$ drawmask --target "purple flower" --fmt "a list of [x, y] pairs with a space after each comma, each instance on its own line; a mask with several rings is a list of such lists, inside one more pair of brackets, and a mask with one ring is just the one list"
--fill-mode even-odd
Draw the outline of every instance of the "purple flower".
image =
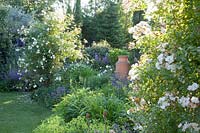
[[119, 89], [120, 89], [124, 87], [127, 87], [129, 83], [130, 82], [126, 79], [120, 79], [122, 80], [118, 79], [118, 78], [114, 73], [111, 78], [112, 87], [113, 86]]
[[59, 95], [65, 94], [66, 92], [66, 91], [65, 87], [59, 87], [56, 89], [56, 93]]
[[7, 76], [8, 76], [8, 79], [15, 80], [19, 80], [21, 76], [20, 75], [17, 70], [11, 69], [13, 70], [10, 70]]
[[20, 38], [16, 39], [16, 44], [18, 47], [22, 47], [25, 46], [25, 42]]
[[100, 61], [99, 55], [96, 53], [95, 54], [95, 59], [96, 61]]
[[104, 56], [102, 60], [104, 64], [108, 64], [109, 63], [107, 55], [105, 56]]
[[50, 93], [51, 97], [54, 99], [59, 99], [60, 98], [66, 94], [70, 93], [69, 92], [69, 90], [62, 86], [63, 87], [59, 87]]

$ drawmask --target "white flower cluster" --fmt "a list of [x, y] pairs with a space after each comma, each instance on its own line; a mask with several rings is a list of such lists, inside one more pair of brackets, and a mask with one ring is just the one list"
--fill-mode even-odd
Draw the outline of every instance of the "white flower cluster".
[[166, 51], [166, 47], [170, 44], [166, 43], [162, 43], [157, 47], [161, 52], [165, 52]]
[[188, 86], [187, 90], [192, 91], [194, 91], [198, 89], [199, 87], [200, 86], [196, 83], [192, 83], [194, 84]]
[[193, 96], [192, 98], [188, 97], [181, 96], [183, 97], [179, 98], [178, 103], [181, 104], [182, 107], [198, 108], [196, 107], [198, 107], [200, 102], [198, 97]]
[[104, 68], [100, 67], [101, 71], [100, 72], [97, 76], [100, 76], [98, 77], [102, 76], [107, 73], [112, 71], [113, 70], [111, 66], [110, 65], [106, 65], [106, 67]]
[[33, 88], [36, 88], [38, 86], [35, 84], [34, 83]]
[[177, 101], [181, 106], [185, 108], [185, 107], [196, 108], [198, 107], [200, 102], [198, 97], [192, 96], [191, 98], [189, 97], [185, 97], [183, 96], [180, 98], [176, 96], [174, 96], [174, 95], [170, 93], [166, 93], [163, 97], [160, 97], [158, 101], [158, 105], [159, 105], [161, 109], [166, 109], [166, 107], [170, 106], [171, 101], [172, 102], [176, 102]]
[[[21, 67], [25, 66], [26, 67], [25, 59], [20, 57], [19, 56], [17, 63], [19, 67]], [[28, 64], [27, 63], [27, 65], [28, 65]]]
[[130, 98], [129, 96], [129, 100], [132, 101], [135, 106], [134, 108], [129, 108], [131, 109], [127, 110], [127, 114], [129, 115], [134, 112], [140, 111], [145, 109], [146, 104], [147, 106], [147, 102], [144, 98], [140, 98], [131, 96]]
[[171, 71], [172, 72], [176, 72], [177, 66], [174, 62], [175, 62], [175, 55], [173, 54], [168, 54], [165, 52], [165, 48], [167, 44], [168, 45], [167, 43], [164, 43], [160, 45], [159, 48], [160, 48], [162, 52], [159, 56], [158, 54], [156, 65], [155, 63], [155, 67], [159, 70], [162, 68], [164, 68]]
[[[188, 97], [183, 96], [180, 98], [178, 98], [178, 103], [181, 104], [182, 107], [184, 107], [197, 108], [199, 106], [200, 102], [198, 97], [192, 96], [191, 99], [188, 95]], [[194, 91], [198, 89], [199, 87], [200, 86], [196, 83], [192, 83], [194, 84], [188, 86], [187, 89], [187, 90], [192, 91]]]
[[147, 10], [145, 12], [147, 19], [150, 20], [152, 19], [152, 13], [156, 12], [157, 10], [158, 12], [158, 7], [160, 3], [163, 3], [163, 0], [145, 0], [145, 2], [147, 5]]
[[172, 71], [170, 72], [175, 72], [177, 68], [177, 65], [173, 62], [175, 61], [175, 57], [174, 54], [168, 55], [164, 53], [162, 53], [157, 57], [158, 61], [156, 63], [156, 65], [155, 65], [158, 70], [160, 70], [162, 67], [167, 69], [168, 70]]
[[138, 63], [136, 63], [132, 65], [130, 70], [128, 74], [129, 76], [131, 81], [137, 80], [139, 75], [138, 74], [138, 70], [137, 70], [139, 66]]
[[132, 3], [131, 0], [123, 0], [122, 2], [122, 6], [125, 12], [126, 13], [130, 11], [132, 7]]
[[[38, 47], [39, 49], [39, 45], [37, 45], [38, 43], [36, 38], [32, 37], [31, 39], [33, 40], [32, 44], [28, 46], [28, 50], [31, 50], [35, 47], [39, 50]], [[38, 54], [40, 53], [40, 51], [35, 52]]]
[[44, 78], [42, 76], [39, 80], [39, 82], [43, 82], [44, 80]]
[[136, 2], [135, 2], [132, 0], [122, 0], [122, 6], [124, 10], [125, 13], [127, 13], [133, 9], [136, 10], [140, 10], [141, 5], [143, 5], [144, 1], [145, 0], [139, 0]]
[[[32, 43], [27, 47], [28, 52], [33, 54], [34, 53], [39, 54], [39, 55], [43, 57], [39, 59], [38, 59], [36, 68], [39, 68], [39, 66], [43, 69], [45, 69], [45, 65], [48, 61], [46, 57], [45, 58], [46, 54], [45, 56], [46, 53], [42, 53], [41, 50], [45, 48], [42, 46], [50, 44], [49, 43], [49, 41], [43, 40], [42, 39], [42, 43], [39, 44], [37, 39], [34, 37], [30, 38], [32, 39]], [[50, 48], [48, 51], [49, 56], [50, 54], [51, 59], [55, 59], [56, 58], [54, 54]], [[40, 38], [40, 35], [38, 35], [38, 38]]]
[[199, 124], [193, 122], [191, 123], [186, 122], [184, 123], [180, 123], [178, 126], [178, 128], [182, 128], [182, 131], [185, 132], [186, 132], [187, 129], [194, 130], [192, 131], [199, 132], [200, 128]]
[[191, 102], [197, 104], [199, 104], [200, 102], [198, 97], [194, 97], [194, 95], [191, 99]]
[[134, 127], [133, 127], [135, 131], [141, 130], [139, 131], [143, 130], [143, 128], [141, 124], [137, 123], [136, 122]]
[[134, 39], [138, 40], [141, 36], [146, 35], [151, 33], [151, 27], [148, 23], [144, 21], [140, 21], [140, 23], [139, 23], [133, 27], [129, 28], [128, 31], [131, 35], [132, 34]]
[[57, 76], [55, 79], [55, 81], [61, 81], [62, 79], [62, 77], [61, 76]]
[[22, 58], [19, 57], [18, 61], [26, 61], [24, 60], [26, 59]]
[[167, 93], [162, 97], [160, 97], [158, 101], [158, 105], [159, 105], [161, 109], [166, 109], [166, 107], [170, 106], [170, 104], [171, 102], [176, 100], [178, 98], [176, 97], [172, 94], [171, 93]]
[[178, 101], [180, 105], [181, 103], [182, 107], [188, 107], [190, 102], [190, 98], [188, 97], [186, 97], [182, 96]]

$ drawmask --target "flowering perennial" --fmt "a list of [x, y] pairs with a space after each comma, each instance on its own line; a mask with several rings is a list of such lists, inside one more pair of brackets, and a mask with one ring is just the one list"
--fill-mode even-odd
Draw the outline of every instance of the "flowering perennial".
[[151, 32], [151, 27], [147, 22], [143, 21], [142, 21], [133, 27], [129, 28], [128, 32], [133, 35], [133, 38], [137, 40], [138, 39], [140, 39], [138, 38], [144, 35], [150, 34]]
[[165, 96], [159, 98], [158, 102], [158, 106], [159, 105], [161, 109], [166, 109], [166, 107], [170, 106], [170, 102], [174, 101], [178, 98], [176, 97], [172, 94], [170, 93], [166, 93]]
[[190, 132], [192, 130], [196, 132], [199, 132], [200, 128], [199, 124], [192, 122], [193, 123], [183, 122], [185, 123], [180, 123], [178, 126], [178, 128], [182, 128], [182, 131], [185, 132], [186, 132], [187, 129], [190, 129]]
[[139, 66], [137, 62], [135, 65], [134, 63], [131, 67], [131, 69], [128, 74], [130, 78], [131, 81], [133, 81], [137, 79], [138, 79], [138, 70], [137, 70]]
[[162, 53], [159, 55], [158, 54], [156, 65], [155, 63], [155, 67], [159, 70], [162, 68], [164, 68], [171, 71], [172, 72], [176, 72], [177, 66], [177, 64], [175, 62], [175, 55], [173, 53], [171, 54], [166, 53], [164, 47], [166, 46], [163, 46], [167, 43], [163, 43], [165, 44], [161, 44], [161, 47], [160, 45]]

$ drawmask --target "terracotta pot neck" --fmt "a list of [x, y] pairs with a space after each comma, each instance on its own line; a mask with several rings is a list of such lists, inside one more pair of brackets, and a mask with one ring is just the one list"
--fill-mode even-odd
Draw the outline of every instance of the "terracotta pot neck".
[[124, 61], [128, 60], [128, 56], [124, 55], [120, 56], [118, 56], [119, 61]]
[[126, 55], [122, 55], [118, 56], [118, 58], [128, 58], [128, 56]]

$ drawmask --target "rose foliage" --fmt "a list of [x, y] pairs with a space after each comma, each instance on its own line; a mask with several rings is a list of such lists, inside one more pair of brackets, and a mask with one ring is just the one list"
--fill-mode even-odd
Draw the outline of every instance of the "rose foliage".
[[[136, 123], [136, 127], [138, 130], [156, 132], [199, 132], [200, 128], [200, 119], [199, 115], [200, 111], [199, 107], [200, 103], [199, 99], [200, 95], [199, 87], [200, 83], [200, 11], [200, 4], [199, 0], [180, 0], [176, 1], [166, 0], [144, 0], [144, 3], [139, 2], [139, 3], [145, 12], [146, 18], [149, 21], [143, 21], [128, 30], [133, 36], [134, 40], [132, 44], [132, 47], [141, 49], [143, 54], [140, 60], [137, 64], [133, 64], [132, 68], [129, 73], [132, 84], [133, 92], [130, 99], [132, 101], [133, 107], [127, 112], [132, 120]], [[124, 8], [135, 9], [130, 1], [125, 0]], [[137, 0], [133, 1], [137, 3]]]

